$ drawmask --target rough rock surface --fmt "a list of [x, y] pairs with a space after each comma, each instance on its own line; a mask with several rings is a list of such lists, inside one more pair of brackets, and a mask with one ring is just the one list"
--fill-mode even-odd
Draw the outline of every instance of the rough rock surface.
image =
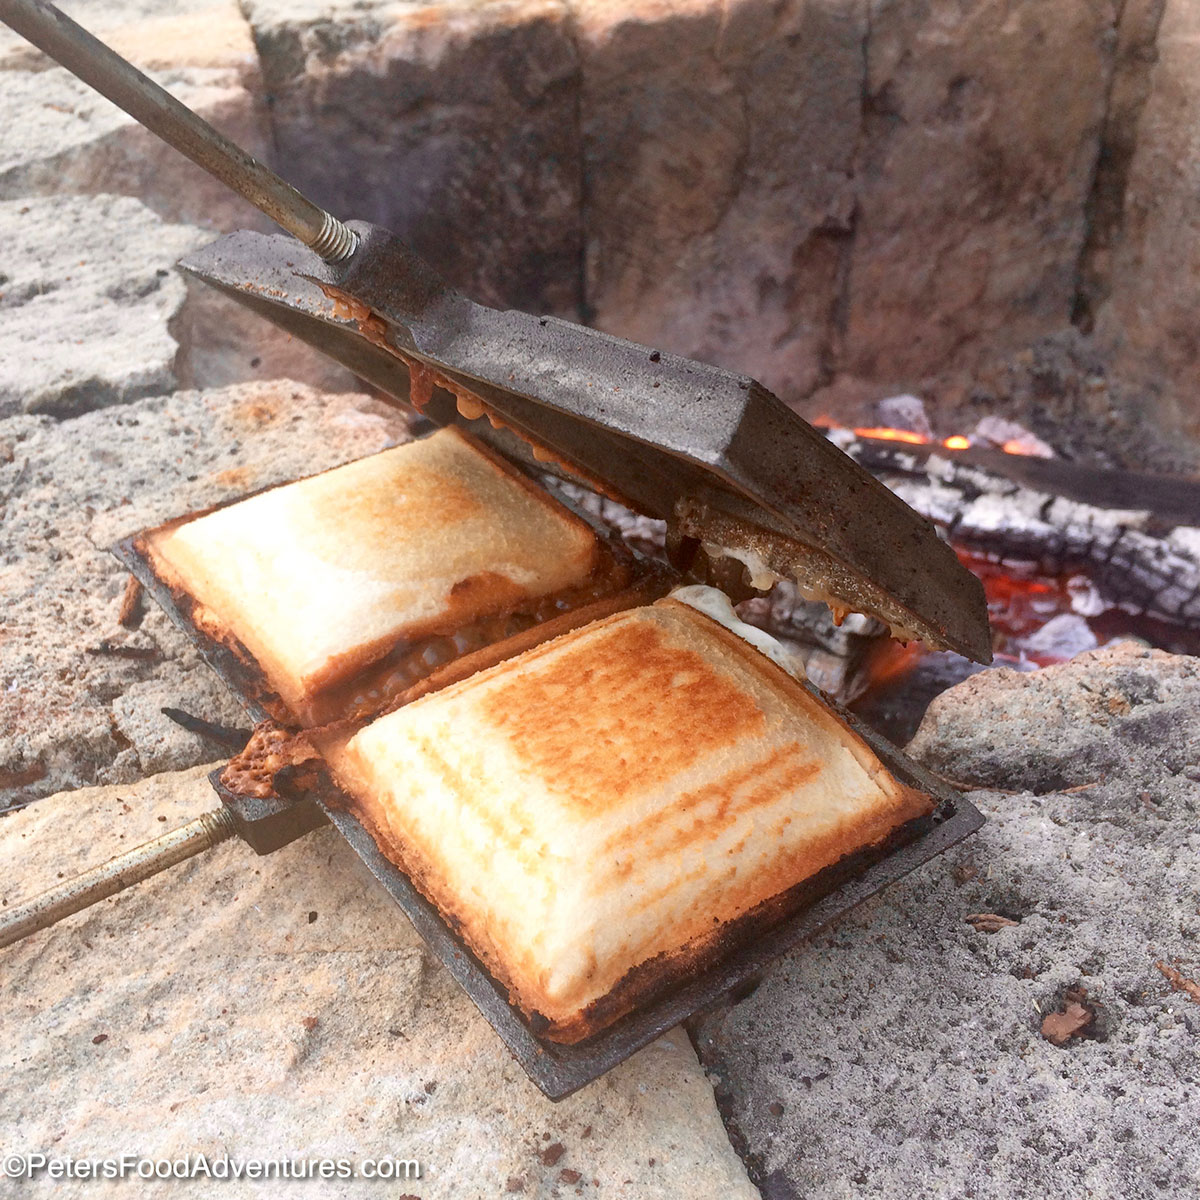
[[[1068, 664], [1025, 675], [1001, 670], [976, 675], [936, 700], [911, 748], [918, 757], [969, 785], [1011, 789], [971, 793], [990, 820], [981, 832], [866, 905], [819, 942], [785, 959], [746, 1001], [701, 1023], [699, 1045], [735, 1139], [749, 1157], [764, 1197], [1036, 1197], [1078, 1194], [1107, 1199], [1194, 1195], [1200, 1186], [1200, 1154], [1194, 1134], [1200, 1115], [1200, 1005], [1173, 988], [1155, 964], [1200, 980], [1200, 662], [1122, 644], [1082, 655]], [[1096, 1017], [1084, 1035], [1055, 1046], [1040, 1034], [1043, 1018], [1062, 1009], [1072, 988], [1083, 988]], [[973, 914], [1007, 917], [994, 933]]]
[[855, 4], [660, 3], [581, 4], [578, 13], [583, 66], [582, 109], [585, 166], [588, 310], [603, 329], [755, 374], [785, 397], [805, 394], [830, 366], [832, 325], [855, 208], [855, 152], [861, 135], [865, 5]]
[[[6, 1151], [101, 1157], [129, 1152], [160, 1159], [183, 1156], [383, 1158], [417, 1159], [422, 1178], [388, 1184], [324, 1181], [306, 1186], [323, 1197], [378, 1195], [487, 1200], [510, 1193], [539, 1200], [593, 1193], [655, 1200], [754, 1200], [757, 1194], [725, 1137], [708, 1083], [684, 1034], [668, 1035], [589, 1087], [555, 1106], [541, 1097], [443, 967], [428, 955], [407, 921], [337, 834], [326, 828], [262, 860], [239, 841], [225, 844], [0, 954], [6, 986], [0, 990], [0, 1142]], [[91, 789], [53, 797], [0, 821], [0, 895], [8, 902], [213, 807], [212, 792], [201, 770], [158, 777], [132, 787]], [[197, 1185], [200, 1194], [285, 1195], [305, 1183]], [[125, 1196], [130, 1184], [91, 1180], [57, 1185], [56, 1196]], [[175, 1195], [179, 1182], [138, 1184], [139, 1195]]]
[[565, 5], [557, 0], [454, 0], [431, 7], [405, 2], [336, 3], [247, 0], [246, 9], [260, 53], [280, 161], [286, 163], [291, 181], [337, 214], [375, 221], [393, 228], [457, 285], [485, 302], [568, 312], [580, 305], [581, 187], [578, 123], [578, 64]]
[[184, 387], [213, 387], [249, 379], [295, 378], [337, 392], [355, 387], [351, 374], [196, 279], [185, 279], [174, 267], [180, 256], [212, 240], [212, 233], [186, 225], [166, 224], [136, 199], [117, 196], [32, 198], [0, 203], [0, 417], [22, 410], [66, 416]]
[[1164, 7], [1155, 46], [1146, 58], [1148, 95], [1138, 121], [1118, 233], [1107, 252], [1112, 264], [1107, 304], [1101, 309], [1098, 325], [1102, 338], [1115, 348], [1118, 362], [1153, 391], [1163, 392], [1155, 410], [1194, 440], [1200, 440], [1200, 418], [1197, 414], [1196, 384], [1200, 367], [1200, 344], [1194, 316], [1200, 303], [1200, 10], [1182, 0], [1170, 0]]
[[[1171, 430], [1200, 445], [1190, 398], [1198, 356], [1188, 331], [1195, 293], [1182, 231], [1196, 224], [1194, 193], [1194, 15], [1184, 0], [994, 0], [960, 9], [857, 0], [719, 3], [715, 0], [447, 0], [431, 7], [404, 0], [245, 0], [189, 0], [183, 7], [149, 0], [81, 5], [77, 13], [135, 59], [158, 70], [206, 115], [339, 213], [392, 225], [458, 285], [491, 302], [579, 315], [608, 330], [752, 372], [793, 402], [840, 382], [878, 396], [916, 387], [941, 411], [974, 370], [1071, 328], [1096, 329], [1100, 360], [1131, 393], [1117, 405], [1119, 424], [1150, 406]], [[0, 154], [0, 196], [77, 190], [133, 193], [167, 216], [226, 227], [257, 220], [245, 206], [11, 37], [0, 39], [0, 113], [13, 133]], [[1045, 389], [1068, 419], [1090, 420], [1106, 403], [1047, 381]], [[1025, 420], [1002, 393], [991, 397], [997, 412]]]
[[877, 378], [888, 373], [910, 378], [978, 357], [980, 347], [1014, 348], [1069, 322], [1075, 298], [1078, 262], [1085, 235], [1084, 211], [1095, 171], [1112, 63], [1111, 32], [1119, 7], [1086, 0], [1061, 0], [1051, 5], [988, 0], [962, 8], [894, 3], [873, 4], [866, 50], [865, 114], [859, 160], [858, 204], [850, 260], [841, 369]]
[[181, 255], [207, 242], [212, 236], [189, 226], [165, 225], [136, 199], [121, 197], [63, 197], [54, 199], [0, 202], [0, 228], [5, 234], [0, 266], [0, 417], [23, 411], [65, 416], [175, 389], [178, 345], [169, 328], [182, 311], [187, 289], [173, 265]]
[[[56, 6], [144, 70], [191, 66], [235, 68], [249, 79], [257, 74], [257, 61], [249, 28], [235, 0], [64, 0]], [[9, 27], [0, 25], [0, 70], [44, 71], [53, 62]]]
[[918, 759], [944, 775], [978, 787], [1023, 790], [1039, 794], [1087, 786], [1080, 796], [1081, 816], [1091, 802], [1098, 818], [1112, 797], [1120, 810], [1122, 780], [1139, 779], [1147, 788], [1173, 781], [1186, 789], [1191, 774], [1200, 774], [1200, 659], [1144, 649], [1131, 642], [1120, 642], [1075, 658], [1070, 664], [1029, 673], [1000, 669], [975, 675], [935, 701], [908, 750]]
[[[754, 372], [787, 398], [799, 398], [841, 370], [901, 384], [1069, 325], [1114, 62], [1115, 3], [1075, 0], [1046, 5], [996, 0], [961, 11], [852, 0], [723, 5], [711, 0], [583, 0], [450, 1], [431, 9], [398, 2], [285, 4], [278, 0], [249, 0], [247, 12], [258, 45], [279, 147], [302, 184], [339, 211], [360, 213], [397, 228], [458, 285], [512, 305], [578, 311], [608, 331]], [[317, 151], [339, 145], [345, 157]]]
[[149, 603], [140, 629], [124, 630], [116, 620], [127, 575], [106, 549], [122, 536], [163, 520], [383, 449], [405, 434], [397, 413], [362, 395], [326, 396], [287, 381], [152, 398], [66, 420], [24, 415], [0, 421], [0, 588], [6, 604], [0, 642], [0, 807], [89, 782], [127, 782], [148, 772], [191, 765], [216, 754], [214, 746], [168, 722], [158, 710], [165, 704], [217, 722], [236, 723], [245, 717], [155, 605]]

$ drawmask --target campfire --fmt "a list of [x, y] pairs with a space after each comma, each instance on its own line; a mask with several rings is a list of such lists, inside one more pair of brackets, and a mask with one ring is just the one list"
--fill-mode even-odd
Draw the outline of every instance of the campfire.
[[[1155, 648], [1190, 654], [1200, 652], [1200, 487], [1193, 482], [1096, 469], [1060, 457], [1054, 448], [1015, 422], [985, 417], [972, 432], [936, 437], [919, 399], [902, 397], [880, 403], [880, 410], [905, 423], [847, 427], [827, 415], [816, 422], [837, 445], [933, 522], [985, 588], [996, 666], [1026, 671], [1058, 663], [1113, 640], [1133, 638]], [[981, 668], [956, 654], [888, 640], [874, 622], [855, 620], [832, 636], [821, 615], [789, 598], [747, 602], [747, 618], [768, 627], [782, 625], [808, 649], [810, 669], [822, 686], [900, 741], [910, 737], [933, 696]]]

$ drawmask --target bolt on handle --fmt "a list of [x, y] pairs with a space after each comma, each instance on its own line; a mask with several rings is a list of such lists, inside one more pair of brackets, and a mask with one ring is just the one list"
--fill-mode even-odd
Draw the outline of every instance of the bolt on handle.
[[31, 900], [12, 909], [0, 910], [0, 948], [8, 946], [73, 914], [233, 837], [237, 831], [233, 816], [226, 807], [204, 813], [176, 829], [45, 891]]
[[342, 261], [353, 253], [358, 243], [355, 233], [236, 145], [140, 71], [46, 0], [0, 0], [0, 20], [136, 119], [147, 128], [231, 188], [328, 262]]

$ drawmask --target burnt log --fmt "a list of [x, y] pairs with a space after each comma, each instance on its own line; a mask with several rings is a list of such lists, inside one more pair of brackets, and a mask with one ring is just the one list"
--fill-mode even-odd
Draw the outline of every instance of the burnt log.
[[960, 451], [861, 437], [839, 430], [830, 435], [842, 449], [919, 512], [933, 521], [956, 548], [1000, 564], [1014, 575], [1060, 579], [1084, 575], [1095, 591], [1080, 608], [1088, 616], [1110, 607], [1192, 630], [1200, 629], [1200, 483], [1092, 469], [1073, 464], [986, 452]]

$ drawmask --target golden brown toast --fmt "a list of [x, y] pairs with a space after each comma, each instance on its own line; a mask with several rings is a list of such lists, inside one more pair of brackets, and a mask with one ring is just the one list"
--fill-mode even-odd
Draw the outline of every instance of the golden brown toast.
[[191, 601], [191, 619], [211, 637], [244, 649], [303, 725], [320, 719], [309, 704], [315, 696], [350, 679], [397, 648], [436, 635], [451, 635], [488, 617], [531, 609], [540, 602], [587, 586], [605, 566], [606, 551], [587, 524], [461, 431], [451, 428], [321, 474], [271, 489], [208, 514], [176, 522], [144, 535], [143, 545], [157, 576]]
[[454, 924], [534, 1025], [556, 1041], [576, 1042], [706, 961], [731, 926], [847, 855], [883, 840], [899, 826], [932, 810], [931, 798], [897, 783], [858, 735], [796, 680], [733, 632], [685, 604], [668, 600], [599, 620], [405, 706], [323, 750], [353, 807], [380, 844]]

